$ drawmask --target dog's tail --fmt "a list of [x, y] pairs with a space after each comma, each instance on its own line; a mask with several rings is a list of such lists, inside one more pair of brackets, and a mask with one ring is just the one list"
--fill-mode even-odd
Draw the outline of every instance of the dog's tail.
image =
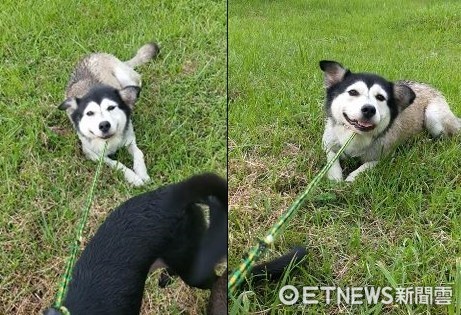
[[186, 180], [177, 184], [177, 188], [179, 191], [178, 195], [182, 195], [182, 200], [187, 204], [196, 202], [203, 201], [208, 197], [212, 196], [216, 197], [221, 204], [226, 205], [226, 209], [225, 211], [227, 214], [227, 183], [224, 179], [217, 175], [212, 173], [206, 173], [202, 174], [193, 176]]
[[[461, 119], [455, 116], [455, 115], [448, 107], [443, 109], [439, 109], [435, 117], [439, 117], [441, 123], [443, 135], [444, 134], [448, 136], [452, 136], [458, 134], [461, 130]], [[426, 115], [426, 121], [428, 121], [428, 117]], [[426, 108], [426, 112], [427, 114], [427, 110]]]
[[134, 68], [141, 65], [146, 63], [150, 60], [158, 55], [160, 51], [160, 47], [155, 43], [149, 43], [144, 45], [137, 51], [137, 52], [135, 56], [131, 59], [124, 63], [133, 68]]

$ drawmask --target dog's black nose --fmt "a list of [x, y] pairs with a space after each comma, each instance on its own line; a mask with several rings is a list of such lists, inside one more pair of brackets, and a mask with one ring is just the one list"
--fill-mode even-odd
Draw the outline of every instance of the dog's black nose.
[[105, 133], [110, 130], [111, 125], [108, 121], [104, 121], [99, 124], [99, 129], [104, 133]]
[[364, 118], [369, 119], [374, 116], [376, 112], [376, 108], [374, 106], [370, 105], [364, 105], [363, 107], [362, 105], [361, 111], [364, 117]]

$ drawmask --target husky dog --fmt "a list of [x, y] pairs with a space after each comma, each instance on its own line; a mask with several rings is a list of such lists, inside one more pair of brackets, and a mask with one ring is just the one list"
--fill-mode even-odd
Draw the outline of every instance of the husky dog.
[[[346, 181], [353, 181], [358, 174], [375, 166], [381, 156], [387, 154], [400, 142], [426, 129], [434, 137], [455, 135], [461, 128], [461, 120], [454, 115], [442, 94], [431, 86], [421, 83], [406, 81], [391, 82], [378, 75], [367, 73], [353, 73], [337, 62], [322, 60], [319, 65], [324, 74], [324, 81], [326, 89], [326, 96], [325, 107], [327, 114], [326, 126], [323, 136], [323, 145], [327, 155], [327, 160], [331, 160], [339, 149], [347, 140], [353, 132], [357, 135], [345, 150], [345, 156], [359, 157], [363, 164], [347, 176]], [[329, 180], [343, 181], [342, 169], [339, 161], [335, 161], [328, 173]]]
[[[150, 180], [147, 172], [142, 151], [137, 147], [135, 136], [131, 120], [131, 116], [134, 105], [138, 98], [141, 86], [141, 78], [134, 68], [147, 62], [159, 53], [159, 45], [150, 43], [141, 47], [133, 58], [127, 61], [123, 62], [112, 55], [104, 53], [94, 53], [83, 58], [77, 65], [71, 77], [66, 90], [66, 99], [58, 108], [66, 111], [77, 132], [82, 144], [82, 150], [89, 159], [97, 161], [106, 143], [108, 144], [104, 159], [105, 163], [111, 167], [122, 171], [127, 181], [137, 187], [146, 183]], [[108, 157], [125, 145], [133, 158], [133, 170]]]

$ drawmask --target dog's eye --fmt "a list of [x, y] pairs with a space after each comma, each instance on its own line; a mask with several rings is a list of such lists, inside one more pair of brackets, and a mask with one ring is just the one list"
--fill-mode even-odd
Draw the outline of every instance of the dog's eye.
[[89, 111], [85, 114], [88, 116], [90, 116], [94, 115], [94, 112], [93, 111]]
[[359, 92], [357, 90], [353, 89], [352, 89], [348, 91], [348, 94], [351, 96], [358, 96], [359, 94]]
[[385, 97], [383, 95], [379, 94], [377, 94], [376, 97], [377, 100], [380, 101], [384, 101], [385, 99]]
[[107, 109], [109, 111], [113, 111], [111, 110], [115, 109], [115, 106], [108, 106]]

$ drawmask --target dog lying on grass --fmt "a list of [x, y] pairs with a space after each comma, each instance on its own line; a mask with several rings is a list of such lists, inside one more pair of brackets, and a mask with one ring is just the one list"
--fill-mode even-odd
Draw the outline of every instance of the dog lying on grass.
[[[352, 133], [356, 133], [355, 137], [345, 150], [344, 157], [359, 157], [363, 164], [347, 176], [345, 180], [351, 182], [362, 172], [375, 166], [383, 155], [389, 154], [398, 144], [419, 133], [426, 130], [434, 137], [449, 136], [459, 133], [461, 129], [461, 118], [455, 117], [442, 93], [427, 84], [410, 81], [402, 81], [392, 82], [376, 74], [352, 72], [337, 62], [324, 60], [320, 62], [320, 67], [323, 72], [326, 91], [325, 106], [327, 117], [323, 138], [323, 144], [328, 161], [332, 160], [341, 146], [345, 143]], [[343, 171], [338, 159], [330, 169], [327, 175], [330, 180], [343, 181]]]
[[[191, 178], [182, 182], [162, 187], [156, 190], [139, 195], [128, 200], [113, 211], [99, 228], [82, 253], [74, 268], [67, 295], [63, 304], [73, 315], [99, 314], [118, 315], [139, 314], [141, 305], [145, 282], [152, 264], [160, 259], [189, 286], [210, 290], [217, 277], [213, 268], [227, 253], [227, 182], [214, 174], [203, 174]], [[208, 204], [210, 209], [210, 222], [208, 230], [203, 211], [198, 203]], [[62, 313], [54, 309], [49, 309], [44, 313], [49, 315]]]
[[[67, 112], [68, 116], [75, 128], [82, 145], [82, 150], [89, 159], [96, 161], [101, 154], [106, 143], [108, 144], [104, 162], [111, 167], [122, 171], [126, 180], [137, 187], [150, 181], [146, 168], [143, 153], [137, 146], [131, 118], [134, 105], [138, 98], [141, 86], [141, 78], [134, 68], [147, 62], [159, 53], [159, 48], [157, 44], [146, 44], [140, 48], [135, 56], [130, 60], [123, 62], [112, 55], [103, 53], [94, 53], [83, 58], [77, 65], [71, 77], [66, 90], [66, 99], [58, 108]], [[122, 147], [126, 147], [133, 158], [133, 170], [118, 162], [108, 157]]]

